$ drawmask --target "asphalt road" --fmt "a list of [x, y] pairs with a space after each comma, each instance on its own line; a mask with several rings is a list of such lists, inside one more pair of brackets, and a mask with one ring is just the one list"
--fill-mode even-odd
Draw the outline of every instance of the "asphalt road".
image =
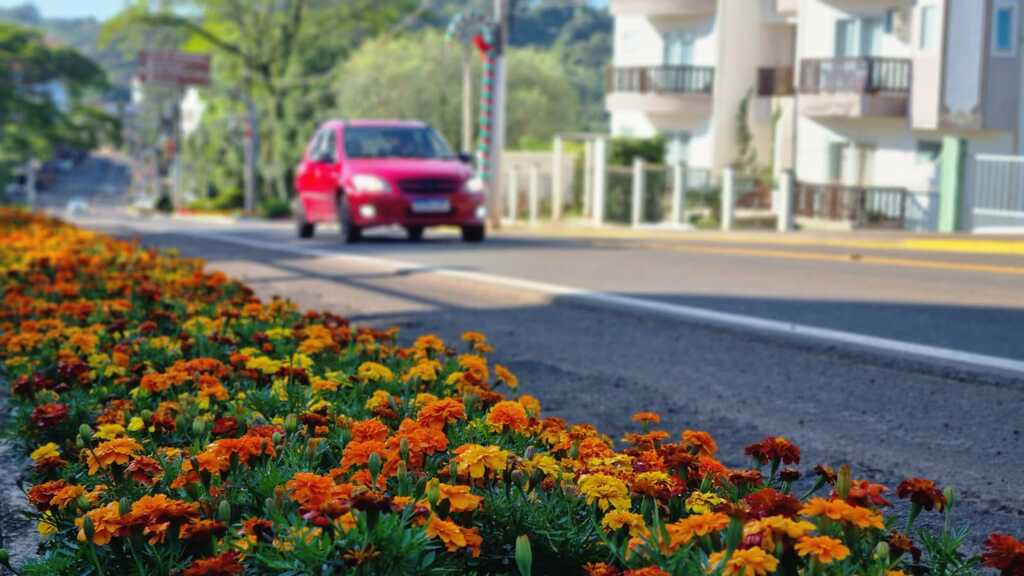
[[[956, 487], [963, 497], [959, 517], [974, 525], [973, 545], [995, 530], [1020, 534], [1024, 528], [1024, 495], [1019, 486], [1024, 463], [1024, 376], [810, 338], [692, 320], [665, 312], [666, 307], [687, 306], [1011, 359], [1024, 360], [1024, 257], [908, 252], [809, 244], [778, 246], [710, 239], [585, 239], [520, 232], [499, 233], [483, 245], [464, 245], [451, 233], [430, 234], [422, 244], [406, 244], [398, 233], [384, 232], [357, 246], [342, 246], [330, 229], [319, 230], [314, 241], [296, 241], [290, 226], [259, 223], [229, 224], [157, 218], [137, 219], [98, 208], [80, 223], [156, 246], [173, 247], [247, 282], [262, 295], [282, 294], [307, 307], [332, 309], [359, 323], [400, 326], [405, 339], [430, 331], [452, 341], [464, 330], [483, 330], [498, 348], [494, 357], [520, 375], [524, 391], [540, 397], [546, 414], [594, 423], [615, 437], [632, 428], [629, 417], [636, 410], [660, 411], [668, 430], [707, 429], [718, 439], [727, 464], [743, 465], [742, 447], [767, 435], [787, 435], [803, 448], [805, 470], [817, 463], [852, 464], [855, 475], [894, 486], [903, 477], [919, 474]], [[120, 186], [124, 175], [96, 159], [77, 176], [103, 189]], [[609, 303], [559, 286], [655, 304], [645, 307]], [[60, 193], [52, 194], [54, 206], [65, 200]], [[471, 274], [501, 276], [501, 282]]]

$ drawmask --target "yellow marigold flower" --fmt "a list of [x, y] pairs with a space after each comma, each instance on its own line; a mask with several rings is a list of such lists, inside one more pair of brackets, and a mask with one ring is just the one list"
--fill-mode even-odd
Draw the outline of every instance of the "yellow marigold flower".
[[391, 396], [387, 391], [378, 389], [371, 396], [365, 403], [365, 408], [370, 411], [376, 413], [382, 410], [390, 408]]
[[276, 373], [283, 367], [283, 363], [265, 356], [258, 356], [249, 359], [245, 365], [247, 369], [258, 371], [266, 375], [271, 375]]
[[424, 358], [408, 369], [402, 376], [403, 382], [408, 382], [414, 380], [425, 383], [430, 383], [435, 382], [442, 368], [440, 363], [436, 360]]
[[283, 378], [275, 378], [272, 383], [271, 391], [277, 399], [283, 402], [288, 401], [289, 397], [287, 390], [287, 379]]
[[93, 475], [101, 468], [107, 468], [112, 464], [126, 465], [133, 456], [143, 449], [142, 445], [130, 437], [121, 437], [99, 444], [95, 449], [87, 451], [87, 462], [89, 474]]
[[357, 371], [359, 378], [364, 381], [381, 382], [390, 382], [394, 380], [394, 375], [392, 371], [384, 365], [374, 362], [369, 361], [361, 364]]
[[524, 394], [517, 399], [517, 400], [524, 408], [529, 416], [534, 417], [540, 417], [541, 405], [538, 399], [531, 395]]
[[[729, 560], [721, 571], [721, 576], [764, 576], [775, 571], [779, 563], [778, 559], [757, 547], [752, 548], [734, 550]], [[725, 556], [725, 551], [719, 551], [711, 554], [708, 558], [708, 574], [713, 573], [718, 570]]]
[[83, 516], [76, 519], [75, 524], [79, 529], [77, 537], [78, 541], [83, 542], [87, 541], [84, 525], [84, 518], [88, 517], [92, 520], [93, 530], [92, 542], [97, 545], [107, 545], [121, 528], [120, 505], [118, 501], [113, 501], [102, 507], [92, 510]]
[[821, 564], [829, 564], [835, 561], [841, 561], [850, 554], [850, 550], [840, 540], [827, 536], [816, 536], [818, 537], [805, 536], [796, 542], [795, 549], [800, 556], [812, 556], [815, 560]]
[[796, 520], [777, 515], [764, 518], [760, 520], [764, 525], [770, 528], [773, 532], [783, 534], [794, 540], [805, 536], [816, 528], [813, 524], [805, 520]]
[[104, 440], [111, 440], [125, 435], [125, 429], [122, 425], [114, 423], [109, 424], [100, 424], [97, 431], [94, 433], [94, 437]]
[[582, 476], [578, 482], [580, 491], [587, 499], [588, 504], [596, 504], [603, 511], [611, 507], [628, 510], [632, 504], [629, 495], [629, 490], [625, 483], [619, 478], [605, 474], [598, 473]]
[[414, 400], [414, 404], [418, 409], [422, 408], [427, 405], [438, 400], [438, 397], [432, 394], [428, 393], [420, 393], [416, 395]]
[[501, 432], [505, 430], [518, 431], [522, 431], [527, 428], [529, 421], [525, 408], [520, 403], [512, 401], [501, 401], [494, 405], [487, 413], [486, 420], [491, 429], [497, 432]]
[[310, 383], [312, 390], [320, 392], [332, 392], [337, 391], [339, 384], [336, 382], [324, 378], [316, 377], [312, 377]]
[[686, 499], [685, 506], [687, 511], [694, 514], [702, 514], [710, 512], [716, 507], [724, 503], [726, 501], [716, 494], [708, 492], [695, 491]]
[[36, 527], [39, 534], [45, 539], [57, 532], [56, 522], [51, 512], [46, 512], [40, 517]]
[[501, 364], [495, 364], [494, 369], [496, 378], [505, 384], [509, 388], [513, 390], [517, 389], [519, 385], [518, 377], [514, 375], [511, 371]]
[[195, 334], [199, 334], [205, 336], [209, 336], [217, 331], [219, 323], [207, 317], [201, 316], [196, 316], [182, 324], [182, 329], [187, 332]]
[[674, 550], [679, 547], [686, 544], [695, 537], [699, 537], [722, 530], [729, 525], [730, 519], [727, 515], [720, 513], [707, 513], [690, 516], [671, 524], [665, 525], [670, 537], [669, 549]]
[[459, 447], [454, 451], [456, 455], [454, 459], [459, 474], [466, 474], [473, 479], [482, 479], [488, 471], [495, 473], [502, 473], [507, 468], [508, 453], [497, 446], [484, 446], [477, 444], [466, 444]]
[[37, 447], [30, 455], [30, 457], [35, 463], [49, 458], [60, 457], [60, 452], [57, 444], [50, 442]]
[[127, 427], [127, 430], [131, 432], [137, 432], [143, 430], [145, 427], [145, 423], [142, 418], [136, 416], [131, 418]]
[[530, 459], [522, 462], [522, 467], [527, 473], [532, 474], [539, 469], [546, 477], [556, 478], [560, 478], [563, 473], [562, 467], [555, 458], [545, 453], [536, 454]]
[[605, 514], [602, 520], [602, 525], [607, 531], [612, 532], [627, 526], [630, 537], [645, 536], [648, 534], [644, 519], [642, 515], [625, 510], [613, 509]]
[[293, 334], [293, 330], [289, 328], [281, 327], [276, 327], [274, 328], [268, 329], [265, 333], [268, 338], [274, 340], [281, 340], [290, 339]]
[[296, 352], [291, 359], [291, 366], [300, 368], [308, 370], [313, 366], [314, 362], [309, 356], [300, 352]]

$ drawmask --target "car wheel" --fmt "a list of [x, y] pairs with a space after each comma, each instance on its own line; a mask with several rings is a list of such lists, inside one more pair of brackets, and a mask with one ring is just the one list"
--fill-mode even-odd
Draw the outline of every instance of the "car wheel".
[[339, 196], [337, 208], [338, 222], [341, 238], [344, 243], [355, 243], [360, 241], [362, 237], [362, 229], [355, 225], [352, 221], [347, 200], [344, 196]]
[[295, 211], [295, 215], [297, 234], [298, 238], [303, 239], [308, 239], [313, 237], [315, 232], [315, 223], [308, 222], [304, 212], [301, 207], [301, 202], [297, 202], [297, 206]]
[[424, 235], [424, 226], [407, 226], [405, 228], [408, 240], [414, 242], [418, 242], [422, 240]]
[[464, 242], [478, 243], [484, 241], [486, 234], [486, 228], [482, 225], [469, 225], [461, 227], [461, 235]]

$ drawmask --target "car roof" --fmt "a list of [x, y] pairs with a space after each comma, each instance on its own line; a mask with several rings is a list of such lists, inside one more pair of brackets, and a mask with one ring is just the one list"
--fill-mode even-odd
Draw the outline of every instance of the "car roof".
[[383, 119], [348, 119], [344, 120], [335, 120], [329, 123], [333, 125], [377, 127], [424, 127], [428, 125], [425, 122], [413, 120]]

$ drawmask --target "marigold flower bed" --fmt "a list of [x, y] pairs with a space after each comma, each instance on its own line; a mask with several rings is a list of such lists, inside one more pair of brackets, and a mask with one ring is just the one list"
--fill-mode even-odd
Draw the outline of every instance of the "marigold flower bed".
[[[854, 478], [850, 469], [814, 468], [813, 489], [794, 493], [801, 450], [783, 437], [768, 437], [746, 448], [752, 467], [732, 470], [718, 461], [715, 439], [704, 431], [663, 432], [656, 413], [635, 414], [636, 429], [617, 444], [593, 426], [543, 416], [538, 400], [519, 392], [516, 375], [487, 359], [492, 350], [483, 334], [468, 333], [456, 344], [425, 334], [404, 348], [393, 331], [357, 328], [329, 312], [302, 312], [285, 300], [259, 301], [249, 288], [220, 274], [204, 272], [202, 262], [147, 249], [24, 212], [0, 210], [0, 262], [3, 268], [0, 314], [0, 373], [12, 390], [11, 439], [21, 443], [33, 461], [27, 494], [44, 538], [40, 558], [15, 569], [24, 574], [501, 574], [682, 575], [763, 576], [770, 574], [897, 576], [904, 573], [968, 574], [985, 565], [1011, 576], [1024, 575], [1024, 545], [1012, 535], [992, 535], [981, 558], [967, 558], [957, 552], [963, 533], [949, 524], [955, 494], [919, 477], [900, 483], [894, 495], [911, 501], [909, 518], [893, 518], [887, 488]], [[933, 534], [914, 527], [919, 514], [947, 514], [946, 529]]]

